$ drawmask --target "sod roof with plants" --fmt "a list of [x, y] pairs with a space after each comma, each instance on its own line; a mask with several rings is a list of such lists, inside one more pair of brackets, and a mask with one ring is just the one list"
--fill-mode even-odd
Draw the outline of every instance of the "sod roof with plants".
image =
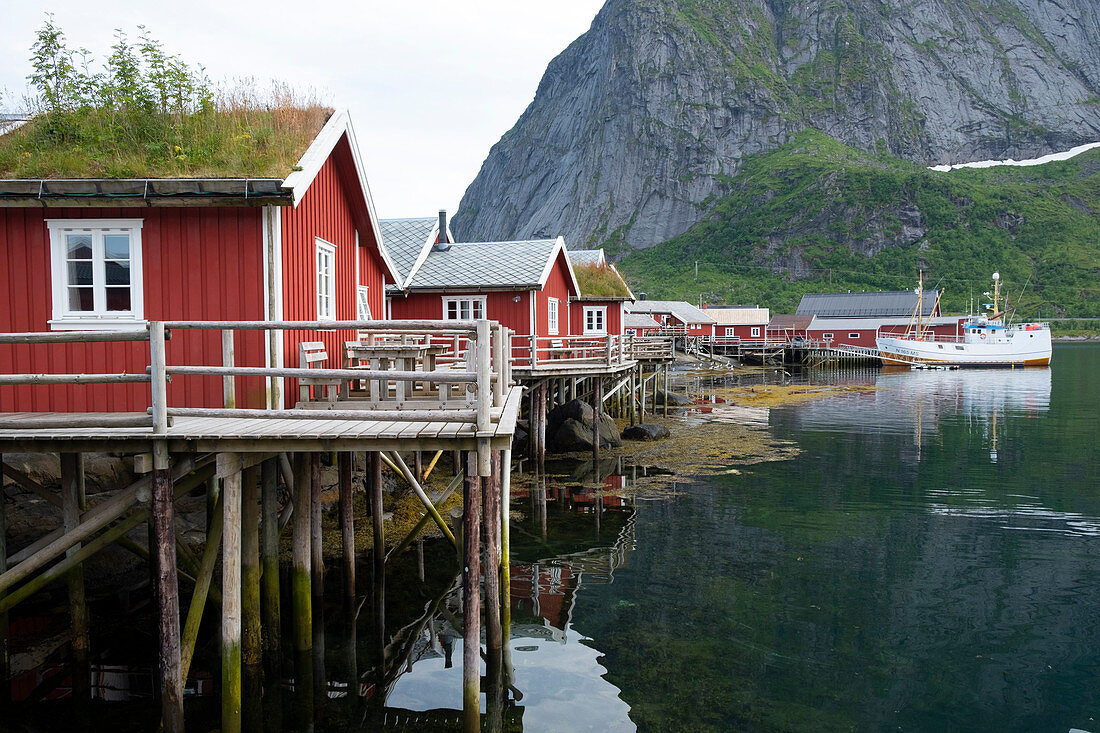
[[200, 65], [193, 67], [169, 54], [141, 26], [139, 39], [132, 44], [121, 30], [101, 70], [94, 70], [87, 51], [74, 52], [67, 47], [63, 33], [49, 16], [32, 47], [32, 72], [28, 78], [35, 93], [27, 100], [32, 116], [25, 124], [0, 137], [0, 179], [69, 178], [286, 178], [333, 112], [331, 108], [280, 83], [261, 90], [252, 79], [230, 87], [214, 88]]
[[575, 263], [572, 268], [579, 287], [581, 297], [632, 298], [631, 294], [627, 286], [615, 268], [608, 263], [600, 264], [585, 264]]

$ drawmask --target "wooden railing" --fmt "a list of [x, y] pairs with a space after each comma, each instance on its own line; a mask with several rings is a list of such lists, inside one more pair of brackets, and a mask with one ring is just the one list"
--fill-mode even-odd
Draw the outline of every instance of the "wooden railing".
[[636, 361], [671, 361], [674, 357], [674, 338], [670, 336], [663, 336], [659, 335], [649, 336], [634, 335], [629, 337], [630, 341], [630, 354], [632, 359]]
[[528, 335], [514, 335], [512, 339], [511, 359], [516, 368], [524, 369], [582, 367], [615, 367], [631, 361], [633, 357], [630, 345], [631, 336], [613, 335], [570, 335], [532, 338]]
[[[154, 434], [167, 434], [170, 417], [215, 417], [305, 419], [339, 419], [407, 421], [473, 422], [479, 434], [490, 430], [491, 410], [502, 408], [512, 379], [510, 361], [504, 357], [511, 352], [511, 332], [498, 324], [485, 320], [473, 322], [441, 321], [191, 321], [149, 322], [146, 330], [115, 332], [61, 332], [0, 334], [0, 344], [95, 343], [149, 341], [149, 362], [143, 373], [60, 374], [0, 374], [0, 385], [150, 383], [149, 413]], [[356, 331], [371, 344], [389, 343], [393, 337], [425, 344], [425, 353], [432, 353], [433, 359], [416, 363], [412, 369], [362, 367], [344, 368], [298, 368], [236, 365], [235, 334], [240, 331], [289, 332], [289, 331]], [[325, 379], [348, 384], [370, 382], [387, 386], [371, 401], [356, 400], [350, 389], [346, 398], [318, 405], [298, 405], [291, 409], [246, 409], [236, 407], [236, 378], [263, 377], [272, 385], [280, 379]], [[171, 359], [167, 346], [173, 330], [221, 331], [222, 351], [221, 365], [180, 364]], [[194, 375], [223, 377], [224, 406], [169, 407], [168, 384], [172, 376], [185, 377]], [[402, 382], [421, 386], [416, 398], [390, 386]], [[460, 410], [451, 397], [457, 387], [462, 395]], [[335, 354], [332, 363], [343, 363], [341, 354]]]

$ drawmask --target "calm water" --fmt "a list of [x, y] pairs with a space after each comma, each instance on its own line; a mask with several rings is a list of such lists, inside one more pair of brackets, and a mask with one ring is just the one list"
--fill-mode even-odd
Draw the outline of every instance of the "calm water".
[[[609, 499], [598, 514], [589, 495], [552, 492], [546, 504], [517, 497], [528, 518], [513, 530], [515, 577], [513, 585], [515, 687], [523, 694], [512, 712], [526, 730], [985, 730], [1100, 731], [1100, 431], [1100, 347], [1092, 345], [1057, 346], [1052, 370], [869, 373], [827, 379], [867, 384], [867, 392], [754, 414], [778, 437], [795, 441], [803, 451], [795, 459], [680, 485], [682, 496], [627, 505]], [[393, 686], [390, 707], [417, 710], [460, 707], [461, 641], [456, 640], [450, 669], [444, 655], [425, 654]]]

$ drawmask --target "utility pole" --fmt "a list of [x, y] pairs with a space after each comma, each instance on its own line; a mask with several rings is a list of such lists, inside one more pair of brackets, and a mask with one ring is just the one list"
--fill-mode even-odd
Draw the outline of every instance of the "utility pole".
[[694, 261], [695, 269], [695, 279], [697, 282], [698, 278], [698, 261]]

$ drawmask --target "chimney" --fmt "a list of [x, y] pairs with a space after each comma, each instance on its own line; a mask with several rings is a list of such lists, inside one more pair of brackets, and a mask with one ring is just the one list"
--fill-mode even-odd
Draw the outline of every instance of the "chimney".
[[440, 251], [446, 251], [450, 249], [450, 243], [447, 232], [447, 211], [440, 209], [438, 215], [439, 219], [438, 224], [439, 229], [438, 240], [433, 246], [433, 250]]
[[638, 294], [640, 302], [641, 301], [645, 301], [647, 298], [647, 294], [644, 292], [639, 292]]

